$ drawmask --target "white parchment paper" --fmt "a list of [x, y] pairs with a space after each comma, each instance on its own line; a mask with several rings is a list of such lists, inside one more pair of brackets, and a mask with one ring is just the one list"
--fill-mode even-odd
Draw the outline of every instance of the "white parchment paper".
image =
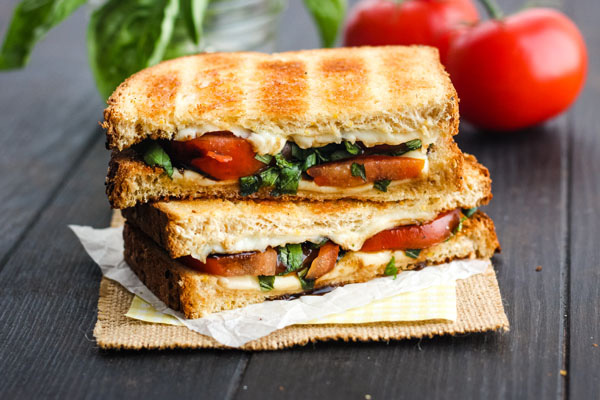
[[169, 308], [148, 289], [144, 285], [126, 263], [123, 257], [123, 248], [122, 227], [115, 228], [97, 229], [86, 226], [70, 225], [88, 254], [100, 267], [104, 276], [117, 282], [150, 304], [157, 310], [175, 317], [192, 330], [211, 337], [222, 344], [233, 347], [238, 347], [285, 327], [319, 318], [369, 304], [377, 300], [393, 296], [400, 293], [414, 291], [483, 273], [490, 265], [490, 260], [462, 260], [423, 269], [419, 271], [403, 271], [395, 280], [390, 277], [375, 279], [366, 283], [352, 284], [337, 288], [327, 294], [316, 296], [307, 295], [294, 300], [276, 300], [248, 306], [243, 308], [216, 313], [200, 319], [191, 320], [186, 318], [180, 313]]

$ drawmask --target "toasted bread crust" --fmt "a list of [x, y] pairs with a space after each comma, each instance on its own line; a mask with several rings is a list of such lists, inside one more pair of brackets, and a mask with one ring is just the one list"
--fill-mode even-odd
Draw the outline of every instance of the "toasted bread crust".
[[[217, 276], [201, 273], [186, 267], [173, 259], [141, 231], [127, 223], [124, 228], [125, 260], [147, 287], [172, 309], [183, 312], [187, 318], [199, 318], [211, 313], [242, 307], [296, 292], [267, 292], [229, 289], [220, 285]], [[396, 266], [403, 270], [408, 270], [448, 262], [455, 259], [476, 258], [490, 258], [499, 247], [492, 220], [480, 212], [465, 222], [462, 231], [446, 242], [422, 251], [418, 259], [396, 260]], [[384, 274], [385, 265], [363, 265], [359, 258], [350, 252], [340, 259], [333, 271], [315, 282], [315, 288], [368, 281]]]
[[185, 128], [198, 129], [209, 126], [216, 130], [243, 129], [260, 134], [267, 133], [280, 138], [318, 138], [327, 135], [339, 142], [343, 131], [377, 131], [392, 134], [412, 132], [424, 135], [456, 135], [458, 124], [458, 98], [448, 76], [440, 62], [437, 49], [423, 46], [386, 46], [311, 50], [275, 54], [247, 53], [217, 53], [196, 55], [163, 62], [134, 74], [119, 86], [109, 99], [104, 115], [108, 148], [122, 150], [147, 138], [170, 140]]
[[[227, 199], [273, 199], [270, 188], [264, 188], [250, 196], [242, 197], [239, 192], [239, 185], [237, 181], [229, 184], [209, 185], [201, 185], [190, 179], [182, 177], [171, 179], [161, 167], [148, 167], [134, 150], [130, 149], [125, 151], [113, 153], [110, 161], [106, 183], [106, 191], [112, 208], [122, 209], [149, 202], [176, 199], [222, 198]], [[452, 139], [441, 139], [429, 155], [429, 173], [423, 178], [405, 182], [398, 185], [391, 185], [385, 193], [373, 188], [362, 192], [337, 192], [327, 193], [299, 190], [296, 195], [285, 195], [275, 198], [284, 201], [297, 199], [318, 200], [334, 200], [343, 198], [381, 202], [409, 200], [426, 195], [438, 196], [441, 192], [453, 197], [453, 192], [464, 190], [468, 174], [480, 176], [489, 188], [489, 174], [485, 168], [476, 163], [475, 158], [468, 155], [464, 156]]]

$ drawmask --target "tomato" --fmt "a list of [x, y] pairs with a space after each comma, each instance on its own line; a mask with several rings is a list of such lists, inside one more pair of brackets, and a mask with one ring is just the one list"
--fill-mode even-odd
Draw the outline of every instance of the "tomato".
[[412, 225], [402, 226], [383, 231], [366, 240], [360, 251], [371, 252], [386, 250], [394, 250], [423, 249], [442, 242], [449, 237], [459, 224], [461, 217], [461, 211], [457, 209], [452, 211], [441, 214], [434, 221], [420, 225]]
[[262, 275], [275, 275], [277, 266], [277, 251], [269, 247], [265, 252], [250, 252], [231, 255], [221, 255], [209, 256], [204, 263], [190, 256], [181, 257], [179, 260], [190, 268], [209, 274], [223, 276], [232, 276], [251, 275], [255, 276]]
[[[380, 156], [364, 156], [354, 157], [350, 159], [323, 164], [312, 167], [307, 170], [308, 175], [314, 178], [314, 182], [320, 186], [350, 187], [385, 179], [390, 180], [398, 180], [419, 177], [424, 166], [424, 160], [407, 157], [389, 156]], [[352, 176], [351, 171], [351, 165], [354, 163], [364, 165], [366, 178], [366, 181], [358, 176]]]
[[[448, 42], [439, 42], [441, 35], [450, 29], [462, 24], [471, 24], [477, 22], [479, 18], [477, 10], [471, 0], [408, 0], [400, 2], [391, 0], [362, 0], [351, 10], [345, 30], [344, 44], [348, 46], [371, 45], [404, 45], [417, 44], [437, 46]], [[445, 53], [445, 48], [439, 50]]]
[[534, 8], [525, 10], [503, 19], [488, 20], [464, 31], [453, 40], [448, 53], [446, 66], [459, 95], [461, 117], [482, 128], [498, 131], [513, 131], [540, 123], [562, 112], [574, 102], [585, 81], [588, 60], [586, 47], [580, 31], [565, 15], [552, 9]]
[[171, 155], [182, 164], [190, 166], [218, 180], [224, 180], [237, 179], [244, 176], [253, 175], [266, 165], [254, 158], [256, 154], [249, 142], [228, 132], [215, 132], [205, 134], [198, 138], [183, 142], [176, 141], [170, 142]]
[[317, 279], [332, 270], [335, 266], [339, 252], [339, 246], [334, 243], [330, 241], [319, 248], [318, 256], [312, 261], [311, 266], [306, 274], [305, 279]]

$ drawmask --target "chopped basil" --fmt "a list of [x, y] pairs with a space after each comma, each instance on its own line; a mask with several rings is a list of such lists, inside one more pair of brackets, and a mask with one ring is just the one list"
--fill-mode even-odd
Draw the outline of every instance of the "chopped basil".
[[346, 150], [338, 150], [330, 154], [330, 160], [333, 161], [337, 161], [349, 158], [350, 157], [352, 157], [351, 153], [350, 155]]
[[266, 187], [275, 186], [277, 180], [279, 176], [279, 172], [277, 168], [273, 167], [271, 167], [266, 170], [259, 173], [260, 180], [260, 186], [263, 187], [268, 186]]
[[262, 155], [256, 154], [255, 157], [255, 159], [265, 164], [270, 164], [273, 158], [273, 156], [269, 154], [266, 154]]
[[291, 152], [292, 158], [296, 159], [297, 160], [301, 160], [305, 159], [305, 150], [301, 149], [296, 143], [291, 142]]
[[259, 284], [261, 291], [269, 291], [274, 289], [275, 276], [258, 276]]
[[301, 284], [303, 290], [307, 291], [313, 289], [315, 280], [309, 279], [305, 279], [306, 274], [308, 273], [309, 267], [307, 267], [297, 272], [297, 276]]
[[275, 154], [276, 165], [280, 168], [290, 168], [295, 166], [295, 164], [285, 159], [282, 154], [277, 154], [276, 156]]
[[422, 147], [422, 143], [420, 139], [415, 139], [410, 141], [409, 141], [402, 144], [402, 149], [398, 150], [393, 153], [394, 156], [400, 156], [408, 152], [419, 149]]
[[411, 257], [409, 258], [417, 259], [419, 256], [421, 252], [421, 249], [408, 249], [404, 251], [406, 256]]
[[383, 192], [387, 192], [387, 189], [389, 185], [391, 182], [391, 180], [383, 179], [385, 180], [379, 180], [375, 182], [374, 183], [373, 187], [378, 190]]
[[283, 168], [280, 170], [280, 174], [276, 184], [276, 189], [271, 193], [275, 195], [286, 194], [295, 194], [297, 191], [302, 172], [298, 166], [292, 164], [292, 166]]
[[385, 276], [391, 276], [393, 275], [395, 280], [397, 278], [398, 270], [398, 269], [395, 265], [395, 258], [393, 255], [389, 262], [386, 266], [384, 272]]
[[344, 143], [346, 151], [352, 155], [357, 155], [360, 151], [361, 149], [357, 144], [346, 141], [344, 141]]
[[359, 177], [361, 177], [365, 182], [366, 180], [366, 174], [364, 164], [352, 163], [351, 168], [351, 172], [352, 176]]
[[452, 233], [452, 236], [462, 231], [463, 226], [463, 222], [468, 219], [466, 216], [462, 216], [460, 220], [458, 225], [456, 227]]
[[143, 144], [142, 148], [144, 153], [143, 156], [145, 163], [150, 166], [155, 167], [155, 166], [162, 167], [170, 178], [173, 174], [173, 167], [169, 156], [162, 148], [157, 142], [151, 141]]
[[304, 160], [304, 165], [303, 163], [302, 171], [306, 171], [313, 166], [317, 164], [317, 153], [315, 152], [311, 152]]
[[472, 217], [476, 212], [479, 209], [476, 207], [472, 207], [474, 208], [466, 209], [462, 209], [463, 214], [468, 218]]
[[285, 274], [298, 270], [302, 267], [303, 258], [302, 245], [300, 244], [289, 244], [285, 246], [281, 246], [277, 248], [278, 252], [279, 259], [286, 267]]
[[259, 178], [256, 176], [247, 176], [239, 178], [240, 192], [241, 196], [247, 196], [256, 192], [259, 190], [260, 186]]

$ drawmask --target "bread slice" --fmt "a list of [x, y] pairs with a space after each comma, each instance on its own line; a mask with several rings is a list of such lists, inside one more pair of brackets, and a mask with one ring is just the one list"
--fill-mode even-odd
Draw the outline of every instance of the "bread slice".
[[170, 60], [136, 73], [119, 86], [108, 101], [103, 125], [107, 132], [107, 146], [112, 149], [123, 150], [145, 139], [188, 140], [210, 131], [226, 130], [247, 138], [259, 154], [265, 154], [291, 140], [304, 148], [320, 146], [345, 139], [362, 141], [369, 146], [377, 144], [399, 144], [418, 137], [426, 144], [434, 142], [439, 135], [456, 135], [458, 126], [458, 98], [449, 78], [440, 62], [437, 49], [423, 46], [389, 46], [309, 50], [276, 54], [248, 53], [222, 53], [202, 54]]
[[475, 163], [471, 172], [465, 176], [465, 188], [458, 192], [429, 193], [424, 189], [408, 201], [379, 203], [348, 200], [321, 202], [297, 201], [205, 199], [201, 200], [160, 202], [140, 205], [122, 211], [124, 217], [152, 238], [174, 258], [189, 255], [201, 260], [212, 252], [233, 254], [241, 252], [261, 250], [290, 243], [301, 243], [306, 241], [319, 242], [324, 238], [329, 238], [347, 250], [359, 250], [366, 239], [381, 231], [397, 226], [431, 221], [442, 212], [458, 208], [470, 208], [486, 204], [491, 198], [489, 174], [484, 168]]
[[[215, 181], [189, 170], [176, 170], [172, 178], [168, 176], [162, 167], [149, 167], [135, 150], [129, 149], [122, 152], [113, 152], [106, 180], [106, 191], [112, 207], [121, 209], [148, 202], [172, 199], [189, 199], [213, 197], [232, 199], [241, 199], [239, 184], [238, 180], [224, 181]], [[372, 182], [358, 188], [339, 188], [335, 190], [320, 187], [309, 181], [301, 181], [297, 194], [277, 197], [278, 201], [299, 198], [314, 200], [331, 200], [343, 198], [376, 201], [399, 201], [422, 196], [426, 192], [431, 195], [436, 192], [445, 193], [462, 190], [465, 175], [476, 173], [487, 174], [482, 166], [476, 164], [475, 157], [467, 156], [466, 167], [463, 168], [464, 156], [451, 138], [440, 138], [432, 148], [427, 156], [428, 170], [420, 179], [392, 182], [385, 193], [374, 188]], [[264, 188], [245, 198], [266, 199], [274, 198], [270, 195], [272, 188]]]
[[[211, 313], [238, 308], [295, 293], [301, 293], [303, 289], [263, 292], [257, 289], [236, 289], [231, 287], [227, 278], [197, 272], [174, 260], [151, 239], [138, 229], [127, 223], [124, 228], [125, 260], [135, 273], [149, 289], [171, 308], [183, 312], [187, 318], [199, 318]], [[499, 247], [492, 220], [479, 211], [477, 214], [465, 222], [462, 230], [448, 241], [422, 251], [417, 259], [396, 256], [395, 266], [402, 270], [416, 269], [457, 259], [474, 258], [490, 258]], [[337, 263], [335, 268], [315, 282], [315, 288], [319, 288], [367, 281], [384, 275], [385, 266], [393, 253], [381, 254], [380, 261], [370, 262], [361, 257], [360, 253], [348, 252]]]

